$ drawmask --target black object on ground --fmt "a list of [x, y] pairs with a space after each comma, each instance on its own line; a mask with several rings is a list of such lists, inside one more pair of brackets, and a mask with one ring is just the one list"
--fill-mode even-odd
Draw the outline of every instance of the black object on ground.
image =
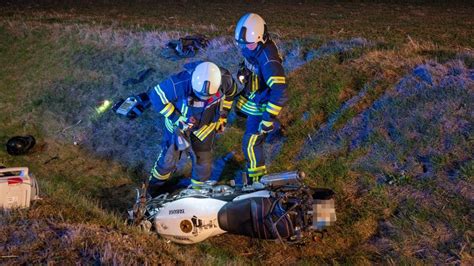
[[125, 81], [122, 83], [124, 86], [133, 85], [143, 82], [148, 76], [154, 72], [155, 72], [155, 69], [153, 68], [148, 68], [146, 69], [141, 71], [137, 73], [137, 78], [130, 78]]
[[44, 166], [45, 165], [51, 162], [51, 161], [59, 159], [59, 156], [54, 156], [52, 157], [46, 161], [44, 162]]
[[194, 57], [199, 49], [204, 49], [209, 45], [209, 41], [207, 37], [203, 35], [198, 34], [198, 35], [187, 36], [178, 40], [175, 40], [168, 42], [167, 46], [173, 50], [173, 54], [166, 53], [166, 49], [162, 54], [164, 56], [168, 59], [175, 60], [182, 58]]
[[36, 143], [36, 141], [34, 137], [30, 135], [26, 135], [28, 136], [15, 136], [8, 140], [7, 145], [6, 143], [7, 152], [11, 155], [22, 155], [27, 153]]

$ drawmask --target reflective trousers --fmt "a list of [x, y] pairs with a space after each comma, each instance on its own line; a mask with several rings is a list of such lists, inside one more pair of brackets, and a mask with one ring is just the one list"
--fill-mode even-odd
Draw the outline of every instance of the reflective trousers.
[[[162, 142], [162, 149], [151, 171], [150, 180], [155, 179], [163, 183], [168, 180], [172, 173], [176, 170], [178, 162], [182, 153], [190, 152], [188, 151], [179, 151], [175, 141], [176, 135], [167, 131], [166, 132]], [[208, 180], [211, 174], [212, 158], [212, 148], [215, 136], [215, 131], [214, 131], [202, 141], [198, 140], [192, 133], [190, 138], [191, 146], [194, 154], [190, 154], [192, 161], [192, 180], [199, 182]]]
[[260, 122], [262, 121], [262, 116], [258, 116], [248, 115], [246, 122], [246, 131], [245, 131], [242, 143], [242, 149], [246, 159], [247, 167], [247, 172], [250, 182], [258, 182], [261, 176], [267, 173], [264, 154], [263, 145], [266, 135], [260, 134], [258, 130]]

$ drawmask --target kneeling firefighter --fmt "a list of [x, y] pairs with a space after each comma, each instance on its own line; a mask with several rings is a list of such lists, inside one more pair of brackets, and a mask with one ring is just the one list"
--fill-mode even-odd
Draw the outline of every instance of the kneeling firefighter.
[[[213, 144], [216, 132], [223, 132], [227, 122], [227, 115], [231, 107], [234, 96], [237, 92], [237, 87], [229, 71], [210, 62], [198, 62], [185, 65], [185, 71], [172, 75], [146, 92], [128, 99], [122, 103], [116, 104], [116, 112], [133, 118], [141, 114], [148, 106], [152, 105], [154, 109], [164, 116], [164, 134], [161, 144], [162, 148], [157, 160], [151, 170], [148, 187], [148, 193], [153, 197], [159, 195], [164, 185], [174, 171], [182, 153], [187, 150], [192, 160], [192, 169], [191, 184], [198, 184], [209, 179], [211, 172]], [[127, 105], [127, 101], [133, 104]]]

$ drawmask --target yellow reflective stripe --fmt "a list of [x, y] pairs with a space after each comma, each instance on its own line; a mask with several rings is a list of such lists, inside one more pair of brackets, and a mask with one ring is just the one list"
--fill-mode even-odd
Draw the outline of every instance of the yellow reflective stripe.
[[266, 166], [265, 165], [258, 167], [254, 168], [250, 168], [248, 169], [249, 173], [261, 172], [263, 172], [261, 171], [266, 169]]
[[204, 184], [204, 182], [196, 180], [192, 178], [191, 179], [191, 185], [193, 189], [199, 189], [202, 187], [200, 186]]
[[257, 110], [261, 110], [259, 109], [265, 110], [265, 108], [259, 108], [259, 106], [257, 104], [245, 99], [242, 99], [242, 98], [238, 100], [238, 105], [242, 106], [244, 105], [248, 107], [249, 108], [250, 108]]
[[194, 135], [199, 138], [199, 135], [207, 129], [208, 125], [205, 125], [198, 130], [193, 132]]
[[268, 108], [268, 107], [267, 105], [266, 111], [271, 114], [275, 116], [277, 116], [279, 113], [279, 111], [271, 110], [273, 109]]
[[243, 98], [239, 98], [238, 103], [245, 104], [250, 101], [246, 100], [248, 99]]
[[239, 109], [244, 109], [251, 112], [259, 113], [263, 113], [263, 112], [257, 109], [246, 106], [243, 106]]
[[201, 185], [199, 184], [204, 184], [204, 182], [196, 180], [192, 178], [191, 179], [191, 183], [194, 184]]
[[252, 78], [251, 83], [251, 91], [254, 92], [255, 90], [255, 76], [257, 75], [253, 74], [252, 73], [251, 80]]
[[255, 92], [252, 92], [249, 97], [249, 99], [253, 99], [255, 96]]
[[257, 106], [252, 106], [246, 103], [244, 104], [245, 103], [241, 103], [237, 105], [240, 107], [244, 107], [248, 109], [256, 111], [260, 111], [259, 108], [255, 107]]
[[233, 86], [233, 88], [232, 93], [228, 96], [232, 96], [230, 97], [234, 96], [237, 91], [237, 85], [234, 81]]
[[262, 120], [262, 123], [267, 127], [269, 127], [273, 125], [273, 122], [269, 121]]
[[267, 112], [275, 116], [276, 116], [280, 113], [278, 112], [276, 112], [272, 110], [268, 110], [267, 108]]
[[188, 110], [188, 106], [184, 103], [183, 102], [181, 109], [182, 116], [186, 117], [187, 115]]
[[283, 76], [272, 76], [267, 80], [267, 84], [268, 83], [272, 81], [274, 81], [285, 82], [286, 78]]
[[[249, 177], [259, 177], [266, 174], [266, 172], [258, 172], [260, 173], [256, 173], [248, 174]], [[254, 180], [253, 180], [254, 182], [256, 181]]]
[[258, 175], [256, 175], [252, 177], [252, 181], [255, 182], [259, 182], [260, 176]]
[[154, 167], [152, 170], [152, 176], [157, 179], [160, 180], [167, 180], [169, 178], [171, 173], [170, 173], [163, 175], [159, 174], [157, 170]]
[[242, 108], [241, 110], [240, 108], [240, 111], [248, 115], [250, 115], [259, 116], [263, 114], [262, 112], [257, 112], [245, 109], [246, 108]]
[[265, 110], [267, 104], [259, 105], [253, 102], [242, 96], [240, 96], [237, 101], [236, 108], [241, 111], [249, 115], [262, 115]]
[[275, 111], [279, 111], [283, 108], [281, 107], [276, 105], [270, 102], [269, 102], [267, 106], [267, 108], [269, 107], [275, 110]]
[[224, 100], [223, 103], [223, 107], [227, 109], [230, 109], [232, 106], [233, 101], [228, 101]]
[[211, 124], [210, 124], [208, 128], [203, 132], [199, 134], [200, 135], [195, 137], [198, 137], [202, 142], [216, 127], [217, 123], [215, 122]]
[[268, 82], [266, 82], [269, 87], [272, 87], [273, 84], [285, 84], [286, 80], [284, 76], [272, 76], [266, 81]]
[[260, 176], [263, 174], [261, 173], [249, 173], [248, 176], [251, 177]]
[[260, 177], [266, 174], [267, 172], [266, 167], [264, 164], [263, 166], [252, 169], [249, 168], [248, 171], [248, 176], [251, 177], [253, 182], [258, 182]]
[[269, 81], [269, 83], [267, 83], [269, 87], [272, 87], [274, 83], [275, 84], [285, 84], [285, 80], [273, 80]]
[[174, 111], [175, 109], [174, 105], [171, 103], [169, 103], [159, 112], [163, 115], [168, 118]]
[[164, 92], [162, 90], [160, 86], [158, 85], [154, 87], [154, 88], [156, 92], [160, 98], [163, 104], [167, 104], [169, 102], [166, 97]]
[[254, 162], [253, 161], [252, 150], [252, 146], [251, 146], [254, 135], [251, 135], [251, 136], [248, 143], [247, 149], [247, 153], [249, 158], [248, 158], [250, 162], [250, 166], [252, 167]]
[[262, 115], [263, 113], [262, 111], [250, 109], [246, 106], [237, 106], [238, 109], [245, 113], [250, 115], [254, 115], [259, 116], [257, 115]]
[[254, 135], [251, 135], [247, 149], [248, 156], [250, 161], [250, 168], [255, 168], [256, 166], [256, 157], [254, 151], [254, 147], [256, 140], [258, 136], [257, 134], [252, 134]]
[[266, 108], [266, 111], [273, 115], [277, 116], [281, 110], [283, 108], [281, 107], [269, 102]]

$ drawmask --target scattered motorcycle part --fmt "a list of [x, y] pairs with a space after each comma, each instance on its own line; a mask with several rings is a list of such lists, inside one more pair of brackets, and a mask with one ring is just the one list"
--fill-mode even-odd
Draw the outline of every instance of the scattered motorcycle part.
[[130, 85], [134, 85], [140, 83], [141, 83], [152, 74], [156, 70], [153, 68], [148, 68], [146, 69], [141, 71], [137, 73], [137, 78], [130, 78], [123, 82], [122, 85], [126, 86]]
[[10, 208], [26, 208], [30, 207], [31, 201], [39, 199], [39, 189], [38, 184], [34, 176], [29, 173], [29, 169], [26, 167], [17, 167], [15, 168], [4, 168], [0, 169], [0, 209], [3, 208], [9, 209]]
[[34, 137], [30, 135], [26, 135], [28, 136], [15, 136], [8, 140], [6, 145], [7, 151], [10, 155], [22, 155], [27, 153], [36, 143], [36, 141]]
[[59, 159], [59, 156], [55, 155], [57, 156], [54, 156], [45, 161], [44, 164], [45, 165], [51, 162], [51, 161]]
[[144, 110], [150, 106], [150, 101], [148, 96], [145, 92], [135, 96], [131, 96], [124, 100], [120, 99], [113, 105], [112, 110], [116, 113], [127, 117], [133, 119], [141, 115], [144, 111]]

